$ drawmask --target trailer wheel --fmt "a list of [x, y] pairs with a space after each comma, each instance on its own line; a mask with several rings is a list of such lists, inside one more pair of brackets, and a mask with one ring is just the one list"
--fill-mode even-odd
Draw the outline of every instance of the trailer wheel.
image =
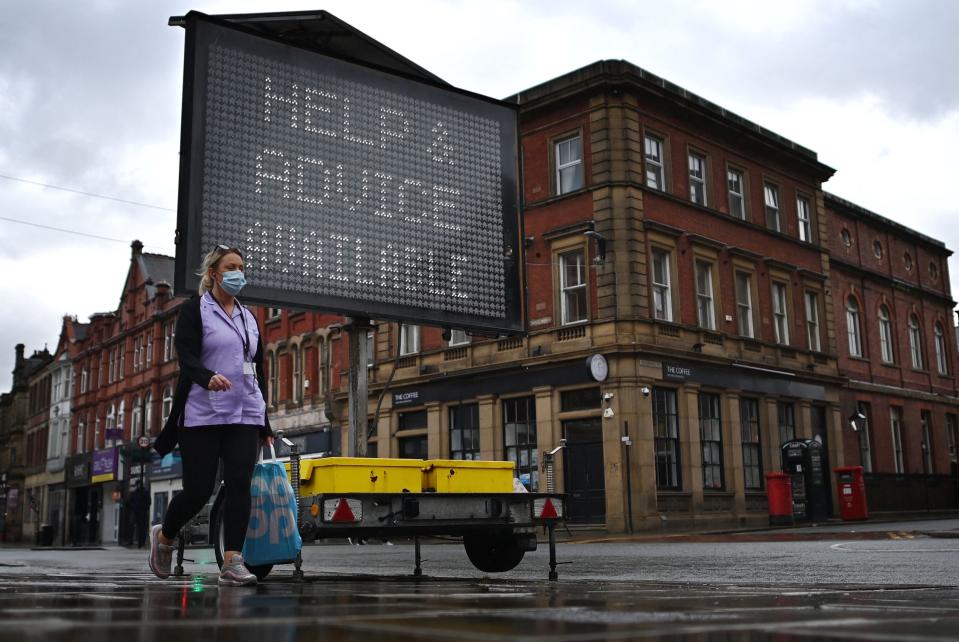
[[491, 536], [487, 534], [467, 535], [463, 538], [464, 547], [471, 562], [476, 568], [484, 572], [496, 573], [509, 571], [516, 567], [523, 559], [525, 552], [519, 545], [518, 539], [512, 534], [502, 534]]
[[[222, 523], [223, 519], [223, 506], [225, 502], [225, 487], [221, 486], [211, 510], [209, 519], [210, 529], [209, 537], [213, 547], [218, 567], [222, 568], [224, 561], [224, 544]], [[255, 575], [258, 580], [262, 580], [272, 571], [273, 564], [261, 565], [255, 565], [245, 564], [249, 571]]]

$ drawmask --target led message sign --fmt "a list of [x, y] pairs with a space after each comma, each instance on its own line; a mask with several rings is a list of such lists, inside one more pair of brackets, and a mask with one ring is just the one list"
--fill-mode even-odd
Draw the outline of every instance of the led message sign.
[[195, 274], [204, 254], [219, 243], [237, 247], [244, 253], [248, 285], [241, 298], [265, 304], [322, 309], [346, 314], [504, 332], [521, 330], [516, 113], [512, 106], [447, 87], [409, 79], [286, 45], [192, 13], [188, 18], [180, 198], [178, 221], [176, 291], [195, 291], [198, 280]]

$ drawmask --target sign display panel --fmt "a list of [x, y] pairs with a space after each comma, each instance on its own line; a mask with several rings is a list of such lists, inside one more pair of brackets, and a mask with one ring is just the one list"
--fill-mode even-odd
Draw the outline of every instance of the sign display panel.
[[270, 305], [323, 309], [339, 313], [455, 327], [508, 332], [522, 330], [515, 107], [484, 98], [410, 79], [292, 47], [192, 14], [188, 21], [180, 200], [178, 219], [176, 291], [195, 291], [202, 256], [220, 243], [242, 251], [249, 283], [240, 298]]

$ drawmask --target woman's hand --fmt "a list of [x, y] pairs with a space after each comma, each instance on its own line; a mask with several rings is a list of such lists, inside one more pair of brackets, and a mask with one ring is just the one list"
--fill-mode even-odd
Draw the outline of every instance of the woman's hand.
[[273, 436], [267, 436], [262, 438], [262, 446], [265, 447], [271, 447], [273, 444]]
[[211, 391], [224, 391], [232, 388], [232, 383], [223, 374], [216, 374], [209, 380], [208, 389]]

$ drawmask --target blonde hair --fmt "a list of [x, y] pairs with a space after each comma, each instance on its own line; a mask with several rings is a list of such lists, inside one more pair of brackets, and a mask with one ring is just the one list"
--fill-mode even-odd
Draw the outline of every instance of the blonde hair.
[[242, 253], [238, 250], [234, 248], [223, 249], [226, 246], [217, 246], [204, 256], [203, 260], [199, 269], [195, 274], [201, 278], [198, 287], [198, 294], [202, 295], [213, 289], [214, 282], [209, 273], [211, 269], [215, 268], [221, 259], [228, 254], [236, 254], [242, 258]]

